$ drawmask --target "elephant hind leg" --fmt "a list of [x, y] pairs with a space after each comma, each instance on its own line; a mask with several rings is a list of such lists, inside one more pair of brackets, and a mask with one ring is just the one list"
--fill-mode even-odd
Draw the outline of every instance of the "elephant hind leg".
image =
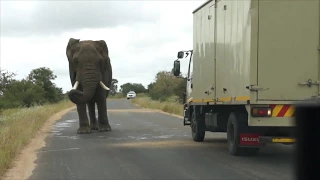
[[88, 103], [87, 103], [89, 114], [90, 124], [90, 128], [93, 130], [98, 130], [98, 126], [96, 117], [95, 112], [95, 102], [90, 102]]

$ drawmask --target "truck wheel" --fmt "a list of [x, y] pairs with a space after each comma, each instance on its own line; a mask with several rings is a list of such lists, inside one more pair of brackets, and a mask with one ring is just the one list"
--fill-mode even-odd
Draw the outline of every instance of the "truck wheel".
[[203, 119], [199, 119], [201, 118], [198, 116], [197, 117], [194, 110], [191, 117], [191, 125], [192, 137], [194, 141], [198, 142], [202, 142], [204, 140], [205, 134], [205, 124]]
[[234, 156], [252, 156], [258, 154], [260, 148], [243, 147], [239, 147], [240, 139], [240, 132], [245, 130], [246, 126], [243, 122], [247, 121], [246, 116], [240, 113], [231, 113], [228, 120], [227, 129], [228, 149], [230, 154]]

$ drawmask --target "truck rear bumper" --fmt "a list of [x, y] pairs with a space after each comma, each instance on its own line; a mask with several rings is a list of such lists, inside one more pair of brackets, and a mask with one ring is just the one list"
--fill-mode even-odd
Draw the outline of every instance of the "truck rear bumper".
[[290, 143], [295, 143], [296, 141], [296, 139], [295, 138], [287, 137], [276, 137], [264, 136], [260, 136], [259, 138], [259, 142], [262, 143], [288, 143], [292, 144]]
[[264, 117], [262, 118], [249, 116], [248, 121], [248, 125], [251, 126], [269, 127], [294, 127], [296, 126], [295, 119], [294, 117]]

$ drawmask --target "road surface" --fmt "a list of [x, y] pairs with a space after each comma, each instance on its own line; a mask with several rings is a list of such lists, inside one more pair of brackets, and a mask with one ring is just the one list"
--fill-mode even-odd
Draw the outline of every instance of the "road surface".
[[55, 123], [51, 133], [46, 139], [46, 146], [37, 151], [37, 165], [29, 179], [33, 180], [66, 179], [75, 180], [86, 179], [90, 180], [97, 179], [183, 179], [245, 180], [258, 180], [262, 179], [275, 180], [293, 179], [293, 147], [283, 145], [274, 145], [264, 148], [257, 157], [234, 157], [229, 155], [227, 151], [226, 135], [222, 133], [207, 133], [205, 142], [200, 143], [192, 142], [190, 128], [182, 125], [182, 120], [176, 117], [152, 111], [147, 111], [133, 105], [127, 100], [108, 100], [108, 106], [109, 110], [108, 114], [112, 128], [112, 132], [94, 132], [90, 134], [80, 135], [76, 134], [78, 126], [78, 116], [76, 110], [71, 111]]

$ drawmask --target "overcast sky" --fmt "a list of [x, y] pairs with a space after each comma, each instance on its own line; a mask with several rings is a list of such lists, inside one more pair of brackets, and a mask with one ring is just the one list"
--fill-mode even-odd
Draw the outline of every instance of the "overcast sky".
[[[145, 87], [154, 79], [157, 72], [161, 70], [171, 70], [178, 51], [192, 49], [192, 26], [193, 20], [192, 11], [207, 0], [183, 1], [164, 0], [160, 1], [112, 1], [108, 0], [104, 1], [36, 1], [1, 1], [1, 60], [0, 67], [18, 74], [17, 79], [23, 78], [33, 69], [45, 66], [53, 70], [58, 77], [55, 83], [65, 91], [70, 90], [71, 86], [68, 71], [68, 62], [66, 56], [66, 46], [70, 37], [86, 40], [105, 40], [109, 48], [110, 56], [113, 69], [113, 77], [119, 80], [119, 85], [129, 82], [134, 83], [142, 83]], [[182, 64], [182, 70], [186, 72], [187, 64], [187, 59]]]

